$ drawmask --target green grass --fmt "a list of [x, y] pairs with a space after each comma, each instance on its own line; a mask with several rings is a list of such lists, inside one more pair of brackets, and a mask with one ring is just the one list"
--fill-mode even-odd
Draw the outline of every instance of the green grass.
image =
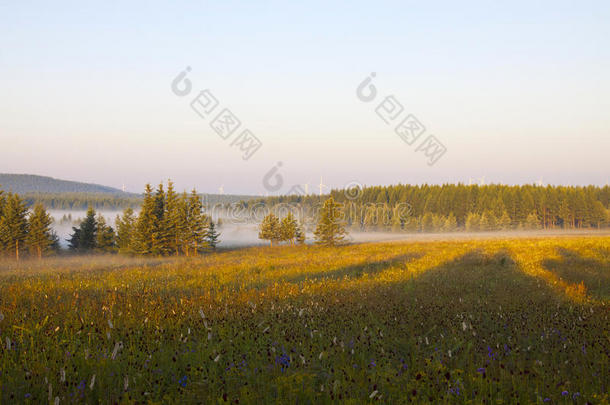
[[0, 263], [0, 399], [2, 403], [40, 403], [59, 398], [60, 403], [190, 403], [328, 403], [332, 402], [537, 403], [607, 403], [610, 380], [608, 301], [608, 237], [367, 244], [339, 247], [254, 248], [220, 253], [194, 259], [136, 259], [116, 257], [59, 258], [21, 263]]

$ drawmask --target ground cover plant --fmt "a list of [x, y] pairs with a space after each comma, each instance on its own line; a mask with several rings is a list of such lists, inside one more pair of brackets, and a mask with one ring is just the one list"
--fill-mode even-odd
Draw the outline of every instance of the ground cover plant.
[[353, 403], [608, 403], [610, 378], [609, 304], [610, 237], [557, 237], [532, 239], [376, 243], [333, 247], [305, 246], [252, 248], [214, 253], [194, 258], [134, 258], [102, 255], [52, 258], [0, 264], [0, 402], [5, 403], [199, 403], [327, 403], [338, 401]]

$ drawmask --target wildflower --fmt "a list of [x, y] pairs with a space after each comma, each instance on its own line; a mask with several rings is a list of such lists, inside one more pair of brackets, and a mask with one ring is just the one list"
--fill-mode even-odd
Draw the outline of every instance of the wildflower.
[[561, 395], [564, 396], [568, 395], [568, 391], [562, 391]]
[[480, 367], [482, 368], [478, 368], [477, 371], [478, 372], [482, 374], [484, 374], [486, 370], [484, 367]]
[[375, 390], [370, 394], [369, 398], [371, 399], [375, 397], [377, 395], [378, 391], [376, 390]]
[[221, 354], [219, 354], [214, 358], [214, 362], [218, 362], [221, 356]]
[[180, 386], [185, 387], [186, 387], [187, 383], [187, 377], [186, 375], [181, 378], [180, 378], [178, 382]]

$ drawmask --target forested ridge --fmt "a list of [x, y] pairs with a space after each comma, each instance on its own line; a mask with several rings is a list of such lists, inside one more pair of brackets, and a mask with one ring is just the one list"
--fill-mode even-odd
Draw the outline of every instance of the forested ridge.
[[30, 193], [71, 193], [75, 192], [92, 193], [104, 193], [113, 194], [122, 193], [121, 190], [111, 187], [96, 184], [73, 181], [56, 179], [51, 177], [27, 174], [14, 174], [0, 173], [0, 183], [5, 191], [19, 194]]

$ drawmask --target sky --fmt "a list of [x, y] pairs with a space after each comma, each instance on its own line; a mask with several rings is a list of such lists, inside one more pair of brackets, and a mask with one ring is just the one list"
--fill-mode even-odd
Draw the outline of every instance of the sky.
[[[179, 190], [196, 187], [200, 192], [242, 194], [287, 194], [297, 185], [311, 193], [353, 184], [368, 185], [407, 183], [606, 184], [610, 179], [610, 3], [605, 1], [421, 2], [236, 1], [112, 2], [0, 1], [0, 172], [36, 174], [142, 191], [144, 183], [172, 179]], [[413, 116], [423, 129], [406, 141], [394, 132], [405, 117], [410, 124]], [[240, 123], [238, 128], [221, 126], [227, 108]], [[373, 85], [375, 98], [366, 101]]]

